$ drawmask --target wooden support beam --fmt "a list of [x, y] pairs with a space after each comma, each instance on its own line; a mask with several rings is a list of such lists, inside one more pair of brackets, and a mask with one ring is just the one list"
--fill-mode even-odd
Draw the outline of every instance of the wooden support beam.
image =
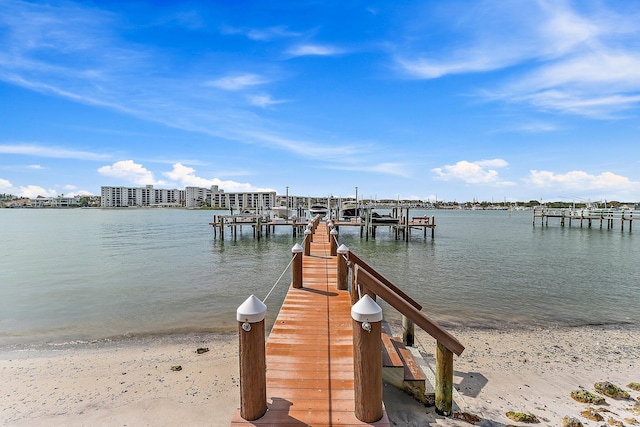
[[452, 415], [453, 370], [453, 353], [438, 341], [436, 348], [436, 374], [435, 397], [435, 402], [436, 412], [441, 415], [448, 416]]

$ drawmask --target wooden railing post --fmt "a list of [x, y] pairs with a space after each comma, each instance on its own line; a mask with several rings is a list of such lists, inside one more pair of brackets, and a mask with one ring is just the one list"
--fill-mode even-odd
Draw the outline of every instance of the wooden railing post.
[[348, 247], [343, 244], [336, 249], [337, 255], [337, 281], [336, 286], [338, 290], [348, 290], [348, 270], [347, 258], [349, 251]]
[[436, 412], [441, 415], [448, 416], [452, 415], [453, 370], [453, 353], [438, 341], [436, 351], [436, 371], [435, 402]]
[[335, 256], [337, 255], [337, 251], [338, 243], [337, 245], [338, 231], [334, 228], [332, 228], [329, 234], [330, 244], [330, 256]]
[[310, 228], [306, 228], [304, 232], [304, 255], [306, 256], [310, 256], [310, 251], [312, 239], [313, 234]]
[[355, 415], [358, 420], [368, 423], [375, 422], [381, 419], [383, 415], [382, 396], [382, 355], [381, 332], [382, 310], [378, 304], [366, 294], [357, 303], [352, 306], [351, 313], [353, 321], [354, 383]]
[[240, 387], [240, 415], [244, 420], [252, 421], [262, 417], [267, 410], [266, 383], [265, 327], [266, 305], [252, 294], [245, 302], [238, 307], [237, 314], [239, 341], [239, 365]]
[[293, 259], [292, 264], [292, 288], [302, 288], [303, 284], [303, 275], [302, 266], [303, 250], [302, 246], [298, 243], [296, 243], [291, 250]]

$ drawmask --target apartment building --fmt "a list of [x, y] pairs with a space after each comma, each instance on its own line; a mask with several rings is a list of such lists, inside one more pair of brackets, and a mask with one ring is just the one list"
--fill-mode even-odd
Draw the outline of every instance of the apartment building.
[[101, 186], [101, 207], [138, 207], [161, 206], [184, 206], [185, 194], [185, 190], [171, 189], [154, 189], [152, 185], [148, 185], [144, 187], [121, 187]]
[[214, 185], [209, 188], [187, 186], [184, 190], [172, 189], [154, 189], [151, 184], [144, 187], [117, 187], [105, 186], [101, 187], [101, 207], [135, 207], [158, 206], [179, 206], [196, 208], [206, 206], [217, 208], [240, 210], [248, 209], [259, 210], [267, 210], [275, 206], [276, 192], [238, 192], [228, 193]]

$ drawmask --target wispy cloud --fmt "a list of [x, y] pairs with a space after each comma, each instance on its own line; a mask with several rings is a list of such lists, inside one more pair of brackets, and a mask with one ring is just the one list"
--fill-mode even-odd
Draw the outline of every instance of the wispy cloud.
[[[3, 4], [4, 10], [0, 17], [6, 29], [0, 35], [0, 45], [8, 47], [0, 53], [0, 80], [35, 91], [64, 98], [76, 102], [114, 110], [141, 119], [188, 131], [201, 133], [243, 144], [256, 144], [306, 157], [334, 150], [337, 156], [357, 154], [358, 150], [352, 146], [331, 145], [315, 130], [302, 128], [296, 123], [277, 122], [260, 115], [255, 106], [266, 107], [285, 102], [270, 95], [252, 94], [247, 99], [247, 92], [275, 81], [275, 66], [265, 73], [231, 72], [216, 61], [207, 62], [184, 73], [163, 74], [157, 70], [179, 66], [167, 51], [161, 51], [146, 45], [132, 43], [119, 35], [118, 16], [79, 5], [43, 5], [9, 0]], [[336, 55], [340, 50], [328, 46], [304, 45], [295, 50], [299, 55]], [[290, 35], [282, 26], [268, 29], [271, 34]], [[217, 75], [221, 77], [207, 80], [206, 75]], [[314, 134], [314, 138], [299, 137]], [[108, 158], [97, 155], [97, 160]], [[255, 32], [252, 37], [262, 37]]]
[[237, 28], [229, 26], [226, 26], [221, 29], [221, 33], [225, 35], [243, 35], [250, 39], [258, 41], [270, 41], [276, 39], [295, 37], [302, 35], [302, 33], [289, 30], [287, 26], [282, 25], [278, 26], [273, 26], [261, 29], [259, 28]]
[[396, 162], [384, 162], [386, 163], [369, 164], [365, 165], [359, 164], [349, 164], [331, 165], [327, 166], [328, 169], [352, 171], [357, 172], [362, 172], [386, 175], [399, 176], [399, 177], [408, 178], [411, 176], [410, 169], [407, 164]]
[[640, 102], [640, 50], [635, 43], [626, 42], [640, 38], [640, 29], [631, 23], [640, 19], [640, 14], [636, 11], [629, 15], [617, 14], [593, 2], [577, 11], [567, 2], [519, 2], [518, 7], [499, 1], [485, 1], [475, 5], [472, 13], [465, 14], [463, 20], [467, 30], [465, 42], [452, 47], [444, 43], [441, 50], [433, 52], [422, 52], [418, 49], [402, 50], [397, 54], [396, 61], [401, 70], [416, 78], [431, 79], [447, 75], [501, 71], [502, 82], [478, 91], [478, 95], [494, 101], [525, 103], [537, 109], [609, 119], [622, 111], [637, 107]]
[[265, 84], [268, 81], [258, 75], [249, 73], [239, 74], [222, 77], [218, 79], [206, 82], [206, 85], [230, 91], [236, 91]]
[[292, 56], [334, 56], [339, 55], [344, 53], [344, 50], [336, 47], [324, 45], [306, 44], [293, 47], [286, 52]]
[[[75, 150], [58, 147], [51, 147], [34, 144], [4, 144], [0, 146], [0, 153], [5, 154], [23, 155], [36, 157], [59, 158], [83, 160], [102, 161], [110, 158], [110, 155], [91, 152], [87, 151]], [[32, 165], [31, 168], [36, 169], [42, 168], [38, 165]]]
[[269, 95], [249, 95], [248, 98], [251, 104], [259, 107], [266, 108], [270, 106], [290, 102], [285, 100], [278, 100], [274, 99]]
[[497, 185], [505, 186], [516, 185], [512, 182], [503, 180], [496, 169], [508, 167], [508, 163], [502, 159], [492, 159], [490, 160], [483, 160], [471, 162], [464, 160], [460, 161], [455, 164], [432, 169], [436, 179], [448, 181], [452, 180], [461, 181], [468, 184]]

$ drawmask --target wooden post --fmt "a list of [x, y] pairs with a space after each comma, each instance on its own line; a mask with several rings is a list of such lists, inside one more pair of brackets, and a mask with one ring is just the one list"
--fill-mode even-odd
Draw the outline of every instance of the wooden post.
[[335, 256], [337, 255], [337, 251], [338, 243], [337, 245], [338, 232], [334, 227], [330, 232], [330, 237], [329, 235], [330, 241], [330, 256]]
[[361, 421], [367, 423], [375, 422], [381, 419], [383, 415], [382, 396], [382, 355], [381, 332], [382, 308], [366, 294], [352, 308], [351, 313], [353, 321], [354, 384], [355, 416]]
[[437, 341], [436, 356], [436, 374], [435, 397], [435, 402], [436, 412], [441, 415], [448, 416], [452, 415], [453, 370], [453, 353], [442, 344]]
[[292, 266], [292, 284], [293, 288], [302, 288], [303, 284], [303, 275], [302, 266], [303, 250], [302, 246], [298, 243], [296, 243], [291, 250], [293, 259]]
[[304, 255], [306, 256], [310, 256], [310, 250], [312, 238], [312, 232], [308, 227], [304, 232], [304, 237], [305, 235], [304, 242]]
[[337, 281], [336, 286], [338, 290], [348, 290], [348, 266], [346, 258], [348, 256], [349, 250], [346, 245], [342, 244], [336, 249], [337, 255]]
[[435, 235], [435, 216], [432, 216], [431, 219], [431, 238], [434, 239]]
[[402, 333], [403, 343], [407, 346], [414, 346], [414, 323], [410, 319], [403, 315], [402, 318]]
[[239, 364], [240, 386], [240, 414], [243, 419], [251, 421], [261, 418], [267, 412], [266, 383], [265, 329], [265, 320], [266, 306], [252, 294], [237, 310], [237, 314], [239, 341]]

